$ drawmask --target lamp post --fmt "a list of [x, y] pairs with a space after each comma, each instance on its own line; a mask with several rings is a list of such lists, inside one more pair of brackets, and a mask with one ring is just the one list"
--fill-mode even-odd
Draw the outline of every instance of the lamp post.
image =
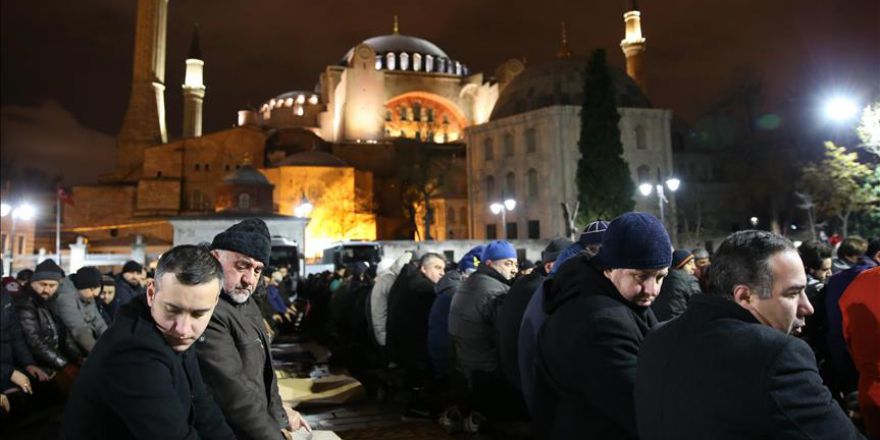
[[294, 209], [294, 215], [304, 219], [302, 234], [302, 244], [303, 262], [301, 271], [303, 276], [306, 276], [306, 230], [309, 220], [308, 216], [310, 215], [314, 208], [313, 204], [309, 200], [303, 192], [301, 199]]
[[501, 216], [502, 226], [503, 239], [507, 240], [507, 233], [506, 212], [514, 210], [517, 202], [511, 198], [507, 198], [500, 202], [495, 202], [490, 205], [490, 209], [493, 214], [497, 215], [500, 213]]
[[14, 247], [15, 233], [18, 219], [27, 221], [33, 218], [36, 213], [36, 209], [27, 202], [23, 202], [14, 207], [5, 203], [0, 204], [0, 216], [5, 217], [9, 216], [11, 220], [9, 235], [7, 239], [4, 243], [4, 249], [3, 253], [5, 258], [4, 265], [5, 273], [11, 273], [15, 252]]
[[[668, 204], [669, 202], [665, 195], [664, 184], [659, 184], [653, 185], [650, 183], [643, 183], [639, 185], [639, 190], [642, 195], [646, 197], [650, 196], [652, 192], [656, 191], [658, 199], [658, 204], [661, 222], [665, 225], [665, 209], [664, 204]], [[680, 188], [681, 182], [678, 178], [672, 177], [665, 180], [665, 187], [674, 193]]]

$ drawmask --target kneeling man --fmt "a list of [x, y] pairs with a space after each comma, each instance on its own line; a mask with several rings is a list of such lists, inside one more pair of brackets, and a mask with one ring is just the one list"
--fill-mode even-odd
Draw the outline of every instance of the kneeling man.
[[176, 247], [165, 253], [158, 263], [154, 281], [148, 285], [146, 295], [137, 297], [120, 309], [114, 324], [98, 341], [79, 374], [65, 408], [61, 438], [70, 439], [235, 439], [234, 435], [205, 387], [193, 345], [206, 328], [219, 298], [223, 273], [221, 265], [206, 248], [188, 245]]

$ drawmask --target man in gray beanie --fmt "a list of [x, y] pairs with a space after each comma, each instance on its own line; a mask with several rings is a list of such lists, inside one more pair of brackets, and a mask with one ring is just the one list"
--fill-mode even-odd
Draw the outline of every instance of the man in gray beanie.
[[197, 342], [199, 364], [206, 384], [238, 439], [282, 439], [306, 424], [299, 413], [283, 405], [279, 393], [267, 337], [264, 330], [260, 308], [251, 297], [256, 289], [264, 268], [268, 265], [271, 248], [271, 239], [267, 225], [259, 218], [242, 220], [214, 237], [210, 250], [223, 267], [224, 281], [219, 300], [207, 328]]
[[562, 439], [577, 438], [628, 439], [637, 437], [633, 399], [633, 391], [638, 351], [644, 337], [658, 322], [649, 306], [657, 296], [672, 259], [671, 241], [661, 222], [649, 214], [632, 212], [622, 215], [611, 222], [604, 234], [601, 248], [596, 256], [580, 255], [569, 260], [555, 275], [544, 283], [544, 310], [548, 315], [538, 339], [536, 383], [531, 407], [547, 438]]

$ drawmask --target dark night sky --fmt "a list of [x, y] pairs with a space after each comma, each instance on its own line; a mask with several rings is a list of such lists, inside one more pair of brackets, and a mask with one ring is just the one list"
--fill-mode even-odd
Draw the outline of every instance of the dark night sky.
[[[169, 8], [166, 96], [170, 137], [179, 135], [181, 111], [180, 86], [193, 24], [199, 21], [206, 68], [205, 132], [231, 127], [238, 109], [257, 106], [267, 99], [288, 90], [312, 90], [324, 66], [336, 63], [350, 47], [370, 36], [390, 33], [393, 14], [399, 15], [401, 32], [430, 40], [475, 71], [490, 74], [508, 57], [525, 57], [530, 65], [551, 59], [559, 45], [559, 21], [568, 22], [570, 47], [581, 55], [599, 46], [608, 50], [610, 62], [622, 67], [624, 59], [618, 45], [623, 33], [624, 1], [529, 1], [479, 0], [413, 1], [171, 0]], [[760, 78], [766, 112], [786, 99], [814, 106], [823, 95], [839, 89], [851, 91], [864, 101], [880, 90], [880, 3], [875, 0], [832, 1], [752, 0], [645, 0], [640, 2], [647, 53], [649, 94], [656, 107], [669, 108], [691, 122], [723, 97], [740, 78]], [[3, 0], [2, 5], [2, 159], [5, 165], [40, 166], [52, 174], [64, 175], [64, 184], [89, 182], [112, 167], [114, 139], [128, 101], [136, 0], [94, 0], [78, 2]]]

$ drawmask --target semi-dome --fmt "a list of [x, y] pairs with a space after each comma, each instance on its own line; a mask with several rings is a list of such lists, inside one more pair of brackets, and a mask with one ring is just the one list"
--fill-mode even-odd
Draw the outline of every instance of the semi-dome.
[[[445, 51], [430, 41], [417, 37], [395, 33], [368, 38], [361, 43], [369, 46], [377, 53], [376, 70], [418, 71], [432, 73], [442, 73], [463, 76], [468, 75], [468, 68], [458, 61], [450, 58]], [[340, 61], [338, 65], [347, 66], [354, 53], [355, 46], [350, 49]]]
[[276, 165], [279, 166], [308, 166], [331, 167], [347, 167], [348, 165], [344, 160], [334, 155], [325, 152], [317, 151], [308, 151], [290, 155]]
[[[584, 75], [588, 59], [584, 57], [569, 57], [555, 60], [534, 66], [530, 65], [503, 89], [489, 119], [495, 120], [547, 107], [559, 105], [568, 105], [581, 106], [583, 98]], [[609, 73], [615, 88], [618, 107], [650, 108], [651, 103], [638, 85], [621, 69], [608, 65]]]
[[250, 165], [243, 165], [241, 167], [226, 175], [223, 179], [223, 184], [242, 185], [272, 185], [264, 175]]

